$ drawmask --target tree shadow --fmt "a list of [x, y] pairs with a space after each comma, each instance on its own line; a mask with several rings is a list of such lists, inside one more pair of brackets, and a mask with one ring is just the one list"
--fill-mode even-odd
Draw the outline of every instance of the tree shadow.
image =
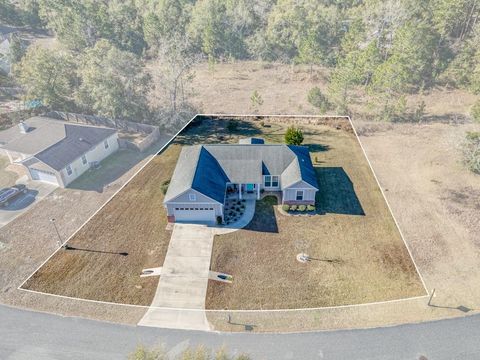
[[366, 215], [355, 192], [353, 184], [343, 168], [339, 167], [316, 167], [315, 170], [317, 175], [317, 179], [319, 187], [316, 200], [317, 212], [321, 214], [330, 213], [350, 215]]
[[331, 150], [329, 145], [319, 144], [304, 144], [302, 145], [307, 146], [310, 152], [310, 153], [323, 152]]
[[147, 157], [154, 154], [158, 153], [161, 142], [156, 142], [145, 151], [143, 152], [127, 149], [121, 149], [105, 159], [100, 163], [100, 167], [96, 169], [93, 168], [88, 170], [66, 187], [68, 188], [86, 191], [94, 191], [100, 193], [104, 191], [105, 187], [117, 180]]
[[[254, 126], [252, 122], [244, 121], [229, 117], [225, 117], [205, 116], [201, 115], [194, 118], [184, 130], [184, 131], [175, 138], [175, 143], [181, 145], [208, 144], [232, 142], [230, 141], [238, 136], [245, 137], [250, 137], [257, 136], [262, 137], [262, 132]], [[230, 132], [227, 127], [230, 121], [234, 121], [237, 125], [235, 129]]]
[[276, 218], [274, 208], [278, 203], [276, 196], [267, 196], [261, 200], [256, 201], [255, 213], [252, 221], [243, 229], [250, 231], [260, 232], [275, 233], [279, 232]]

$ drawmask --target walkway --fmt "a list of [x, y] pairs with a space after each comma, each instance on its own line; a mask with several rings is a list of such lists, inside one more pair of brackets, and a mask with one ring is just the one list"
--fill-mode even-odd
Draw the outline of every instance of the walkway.
[[[164, 263], [162, 268], [162, 272], [156, 294], [150, 308], [141, 320], [138, 325], [147, 326], [203, 330], [210, 330], [204, 313], [206, 292], [208, 284], [208, 278], [214, 233], [211, 228], [204, 225], [184, 224], [176, 223], [174, 227]], [[181, 309], [194, 309], [198, 311], [185, 311]]]
[[156, 293], [151, 306], [137, 325], [167, 328], [195, 330], [210, 330], [205, 311], [205, 300], [207, 291], [211, 257], [214, 235], [235, 231], [247, 225], [253, 217], [255, 206], [255, 200], [248, 200], [246, 204], [245, 213], [239, 221], [227, 227], [211, 227], [204, 225], [175, 223]]

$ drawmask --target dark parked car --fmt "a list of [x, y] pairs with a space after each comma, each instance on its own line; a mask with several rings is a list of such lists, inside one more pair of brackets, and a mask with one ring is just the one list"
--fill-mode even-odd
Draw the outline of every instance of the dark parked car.
[[16, 185], [14, 186], [9, 188], [5, 188], [0, 190], [0, 207], [4, 207], [8, 206], [10, 202], [19, 196], [27, 193], [27, 188], [23, 185]]

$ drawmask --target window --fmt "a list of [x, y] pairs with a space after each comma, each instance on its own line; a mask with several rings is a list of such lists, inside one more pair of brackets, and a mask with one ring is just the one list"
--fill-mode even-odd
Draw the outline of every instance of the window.
[[272, 185], [270, 186], [274, 187], [278, 187], [279, 185], [279, 176], [272, 176]]
[[68, 176], [72, 175], [73, 172], [72, 169], [71, 165], [67, 165], [66, 168], [67, 174]]
[[104, 144], [105, 149], [108, 149], [109, 148], [109, 144], [107, 139], [106, 141], [105, 139]]
[[264, 178], [265, 187], [278, 187], [279, 185], [279, 176], [271, 175], [266, 175]]
[[297, 190], [296, 193], [296, 200], [299, 201], [303, 201], [304, 193], [304, 191], [302, 190]]
[[196, 195], [194, 194], [189, 194], [189, 201], [196, 201]]
[[265, 178], [265, 187], [270, 187], [272, 186], [271, 179], [272, 181], [272, 177], [269, 175], [266, 175]]
[[84, 165], [88, 164], [87, 163], [87, 159], [85, 155], [84, 154], [81, 158], [83, 166]]

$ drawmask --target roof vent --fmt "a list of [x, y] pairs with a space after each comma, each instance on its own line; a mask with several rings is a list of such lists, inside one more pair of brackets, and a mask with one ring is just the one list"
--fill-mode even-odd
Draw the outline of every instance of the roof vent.
[[24, 134], [28, 133], [29, 129], [30, 129], [28, 125], [24, 122], [23, 121], [18, 124], [18, 125], [21, 133]]

